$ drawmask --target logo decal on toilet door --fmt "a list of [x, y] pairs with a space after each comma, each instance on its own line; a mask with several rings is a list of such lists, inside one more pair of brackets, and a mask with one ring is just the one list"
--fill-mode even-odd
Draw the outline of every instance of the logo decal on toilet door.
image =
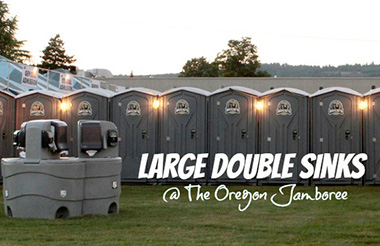
[[37, 101], [36, 101], [31, 105], [30, 112], [30, 116], [44, 116], [45, 114], [44, 106], [41, 102]]
[[141, 108], [139, 103], [135, 101], [131, 101], [127, 104], [126, 115], [129, 116], [136, 116], [141, 115]]
[[87, 101], [83, 101], [79, 104], [78, 109], [78, 116], [87, 116], [92, 115], [92, 108], [91, 104]]
[[231, 99], [227, 101], [225, 109], [225, 114], [240, 114], [240, 106], [239, 102], [235, 99]]
[[344, 110], [342, 102], [338, 100], [334, 100], [330, 102], [328, 110], [328, 115], [344, 115]]
[[189, 104], [186, 100], [182, 99], [181, 99], [176, 102], [175, 110], [175, 114], [190, 114], [190, 109]]
[[276, 115], [292, 115], [292, 110], [290, 102], [286, 100], [281, 100], [278, 104], [276, 110]]

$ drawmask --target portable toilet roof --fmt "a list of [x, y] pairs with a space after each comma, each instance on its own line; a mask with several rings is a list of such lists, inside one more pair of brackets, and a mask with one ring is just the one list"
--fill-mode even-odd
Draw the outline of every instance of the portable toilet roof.
[[202, 89], [191, 87], [179, 87], [177, 88], [173, 88], [166, 91], [158, 95], [163, 96], [174, 92], [181, 91], [181, 90], [190, 92], [203, 95], [205, 96], [209, 96], [210, 94], [210, 92]]
[[375, 89], [373, 89], [369, 91], [362, 95], [364, 96], [368, 96], [379, 93], [380, 91], [380, 87], [379, 87]]
[[318, 91], [310, 95], [310, 97], [315, 97], [324, 94], [334, 91], [342, 92], [345, 93], [361, 97], [363, 96], [362, 94], [352, 89], [344, 87], [330, 87]]
[[261, 92], [261, 96], [265, 96], [270, 94], [274, 94], [282, 91], [286, 91], [291, 93], [296, 94], [303, 96], [310, 96], [310, 94], [302, 90], [300, 90], [295, 88], [283, 87], [279, 87], [281, 88], [277, 88], [266, 91], [262, 93]]
[[237, 91], [250, 94], [256, 96], [261, 96], [261, 93], [258, 91], [250, 88], [239, 86], [228, 86], [230, 87], [226, 87], [218, 89], [210, 94], [210, 96], [213, 95], [217, 94], [230, 90]]
[[40, 94], [48, 96], [51, 96], [60, 99], [65, 95], [62, 93], [57, 92], [48, 90], [31, 90], [33, 91], [29, 91], [18, 94], [15, 98], [17, 99], [23, 97], [30, 95], [36, 94]]
[[108, 91], [103, 89], [89, 88], [84, 88], [77, 90], [64, 95], [62, 98], [64, 98], [75, 95], [81, 93], [90, 93], [101, 96], [109, 98], [113, 96], [114, 94], [114, 92]]
[[15, 95], [6, 90], [1, 89], [0, 92], [5, 94], [11, 97], [15, 98]]
[[132, 92], [139, 92], [152, 95], [156, 96], [161, 94], [162, 93], [156, 90], [151, 89], [142, 87], [136, 87], [134, 88], [130, 88], [120, 92], [114, 94], [113, 96], [117, 96], [125, 93]]

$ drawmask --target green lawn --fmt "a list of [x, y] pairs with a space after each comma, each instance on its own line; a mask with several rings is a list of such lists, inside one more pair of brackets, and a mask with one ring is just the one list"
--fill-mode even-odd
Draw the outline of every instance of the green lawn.
[[[57, 220], [14, 219], [5, 217], [1, 211], [0, 220], [0, 245], [41, 245], [45, 244], [62, 245], [372, 245], [380, 245], [380, 187], [369, 186], [361, 187], [352, 186], [340, 187], [319, 187], [320, 190], [346, 190], [350, 194], [347, 201], [297, 201], [285, 208], [278, 208], [269, 201], [254, 201], [245, 212], [238, 211], [239, 201], [231, 201], [217, 202], [214, 198], [212, 193], [211, 200], [203, 202], [189, 202], [181, 186], [182, 197], [176, 201], [163, 202], [162, 197], [164, 191], [173, 186], [123, 186], [122, 190], [120, 214], [107, 216], [89, 216]], [[266, 192], [270, 195], [278, 192], [278, 187], [234, 186], [228, 186], [232, 191], [247, 189], [254, 191]], [[297, 191], [306, 191], [313, 195], [315, 187], [297, 187]], [[216, 186], [205, 186], [201, 189], [214, 191]]]

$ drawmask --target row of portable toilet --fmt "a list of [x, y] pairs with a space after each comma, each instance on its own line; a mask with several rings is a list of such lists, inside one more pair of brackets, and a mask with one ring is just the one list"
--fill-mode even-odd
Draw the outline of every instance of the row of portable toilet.
[[[87, 120], [109, 120], [114, 122], [118, 128], [120, 139], [120, 154], [123, 160], [122, 182], [159, 182], [163, 180], [151, 181], [137, 179], [142, 153], [149, 153], [147, 171], [154, 153], [178, 153], [182, 156], [187, 153], [209, 153], [209, 163], [213, 163], [213, 158], [216, 153], [224, 153], [231, 157], [237, 153], [249, 154], [262, 153], [297, 153], [293, 178], [286, 180], [246, 180], [241, 176], [231, 181], [225, 175], [216, 180], [187, 180], [186, 182], [208, 182], [212, 183], [229, 182], [274, 183], [309, 183], [309, 180], [299, 180], [300, 158], [307, 153], [354, 153], [367, 152], [369, 157], [366, 163], [366, 174], [364, 179], [365, 183], [380, 183], [380, 155], [376, 150], [380, 145], [380, 118], [380, 106], [380, 90], [375, 89], [363, 95], [350, 89], [337, 87], [322, 89], [311, 95], [301, 90], [289, 88], [278, 88], [262, 93], [247, 88], [235, 86], [220, 89], [211, 93], [200, 89], [187, 87], [175, 88], [163, 93], [143, 88], [133, 88], [116, 94], [98, 89], [83, 89], [64, 95], [49, 91], [33, 91], [21, 94], [15, 97], [3, 90], [0, 94], [0, 128], [2, 132], [0, 156], [5, 157], [13, 156], [16, 152], [12, 146], [12, 134], [23, 122], [35, 119], [51, 119], [58, 118], [68, 123], [69, 156], [78, 156], [76, 148], [77, 121], [82, 119]], [[341, 180], [319, 180], [315, 183], [349, 184], [362, 182], [364, 180]], [[367, 102], [368, 107], [360, 109], [359, 105], [363, 100]], [[164, 182], [179, 182], [182, 180], [169, 178]], [[211, 165], [207, 166], [207, 174], [211, 173]], [[190, 160], [186, 165], [194, 165]]]

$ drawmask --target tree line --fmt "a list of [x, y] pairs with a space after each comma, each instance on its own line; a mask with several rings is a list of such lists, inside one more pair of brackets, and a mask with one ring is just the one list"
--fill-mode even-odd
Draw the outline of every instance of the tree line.
[[261, 68], [269, 72], [272, 76], [281, 77], [380, 77], [380, 64], [378, 65], [373, 63], [361, 65], [361, 64], [333, 66], [319, 66], [297, 65], [281, 64], [277, 63], [265, 64], [263, 62]]

